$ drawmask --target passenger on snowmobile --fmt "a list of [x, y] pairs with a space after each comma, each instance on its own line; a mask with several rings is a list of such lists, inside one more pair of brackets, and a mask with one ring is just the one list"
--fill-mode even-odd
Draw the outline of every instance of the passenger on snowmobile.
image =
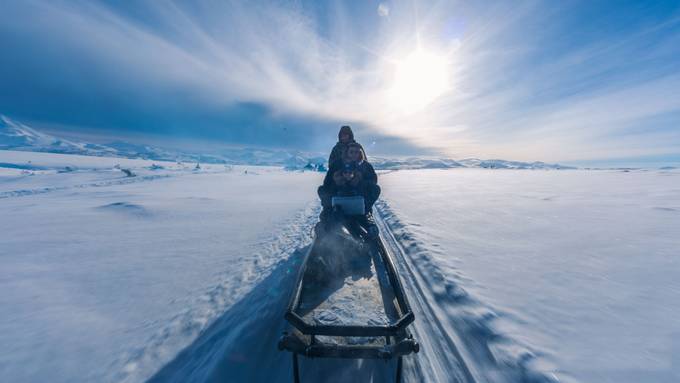
[[338, 141], [332, 150], [329, 157], [328, 164], [329, 168], [333, 166], [334, 164], [343, 162], [343, 158], [346, 154], [349, 145], [356, 142], [352, 131], [350, 126], [344, 125], [346, 126], [342, 126], [338, 134]]
[[373, 220], [372, 213], [372, 207], [380, 194], [380, 188], [377, 184], [377, 175], [371, 164], [367, 162], [362, 147], [356, 143], [350, 143], [348, 147], [347, 151], [344, 157], [344, 161], [336, 163], [330, 168], [324, 180], [324, 184], [317, 190], [322, 203], [323, 209], [320, 218], [322, 222], [328, 222], [333, 211], [332, 206], [332, 196], [363, 196], [365, 205], [365, 216], [361, 218], [362, 223], [371, 234], [377, 234], [377, 228]]
[[365, 199], [366, 209], [367, 215], [371, 212], [373, 205], [380, 195], [380, 188], [377, 184], [377, 175], [372, 165], [367, 160], [362, 147], [357, 143], [348, 144], [347, 157], [348, 161], [354, 164], [356, 170], [360, 175], [360, 179], [361, 189], [360, 193]]
[[335, 187], [335, 191], [334, 195], [339, 196], [363, 196], [362, 184], [362, 175], [359, 171], [355, 163], [351, 162], [344, 163], [342, 168], [334, 172], [333, 176], [333, 180]]

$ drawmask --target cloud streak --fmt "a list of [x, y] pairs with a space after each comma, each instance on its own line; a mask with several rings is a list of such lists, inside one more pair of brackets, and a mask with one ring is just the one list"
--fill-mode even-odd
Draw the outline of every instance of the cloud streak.
[[[478, 4], [439, 2], [390, 1], [349, 8], [337, 3], [200, 2], [194, 5], [164, 1], [118, 6], [96, 2], [33, 1], [2, 5], [8, 20], [0, 28], [0, 45], [4, 51], [16, 49], [19, 40], [32, 46], [36, 53], [21, 48], [15, 61], [1, 64], [3, 79], [24, 78], [33, 85], [32, 92], [44, 91], [53, 96], [68, 92], [70, 105], [80, 102], [86, 110], [94, 95], [113, 110], [120, 109], [133, 120], [135, 110], [145, 110], [147, 122], [167, 110], [177, 113], [210, 114], [218, 122], [222, 111], [242, 102], [265, 105], [273, 124], [279, 116], [296, 116], [304, 132], [304, 121], [353, 122], [362, 125], [375, 136], [394, 137], [418, 147], [456, 157], [474, 156], [553, 161], [599, 159], [680, 154], [678, 127], [680, 76], [680, 18], [677, 7], [634, 9], [618, 6], [615, 13], [586, 4], [498, 3]], [[445, 93], [415, 111], [390, 102], [389, 91], [393, 86], [400, 62], [420, 48], [444, 58], [449, 71]], [[22, 90], [5, 89], [0, 100], [25, 114], [32, 108], [28, 94], [17, 102]], [[225, 117], [223, 130], [253, 129], [247, 123], [236, 126]], [[310, 134], [329, 133], [337, 127], [330, 123], [323, 129], [309, 129]], [[102, 105], [90, 113], [94, 115], [105, 109]], [[201, 131], [201, 122], [190, 128]], [[612, 31], [600, 26], [613, 25]]]

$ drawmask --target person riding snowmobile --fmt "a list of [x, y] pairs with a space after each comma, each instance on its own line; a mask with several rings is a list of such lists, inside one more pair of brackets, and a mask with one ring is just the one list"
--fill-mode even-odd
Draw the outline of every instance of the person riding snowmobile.
[[329, 169], [334, 165], [342, 162], [347, 150], [349, 145], [353, 143], [359, 144], [355, 141], [353, 132], [350, 126], [345, 125], [341, 127], [338, 136], [338, 141], [332, 150], [329, 157], [328, 162]]

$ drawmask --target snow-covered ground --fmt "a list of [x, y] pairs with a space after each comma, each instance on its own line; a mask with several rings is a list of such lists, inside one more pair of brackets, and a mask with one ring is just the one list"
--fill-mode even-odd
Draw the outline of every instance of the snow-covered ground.
[[384, 193], [382, 213], [431, 294], [443, 322], [451, 324], [463, 344], [472, 343], [470, 353], [479, 355], [480, 336], [488, 338], [488, 348], [496, 360], [521, 364], [564, 382], [680, 382], [680, 171], [543, 171], [458, 169], [444, 171], [436, 170], [400, 171], [383, 175], [380, 180]]
[[[0, 150], [0, 345], [0, 381], [23, 382], [186, 382], [190, 381], [285, 382], [291, 379], [290, 356], [275, 347], [285, 325], [282, 315], [318, 213], [317, 189], [322, 173], [286, 171], [279, 168], [196, 164]], [[548, 382], [675, 382], [679, 379], [680, 329], [680, 261], [680, 171], [495, 170], [462, 168], [447, 170], [405, 170], [380, 174], [383, 198], [378, 204], [380, 229], [398, 264], [404, 285], [417, 317], [412, 332], [421, 345], [421, 353], [405, 358], [405, 379], [410, 382]], [[304, 381], [391, 381], [384, 362], [303, 360], [301, 364]]]
[[[164, 169], [149, 170], [153, 162], [107, 158], [0, 151], [0, 163], [28, 164], [44, 170], [17, 173], [16, 169], [0, 168], [0, 292], [0, 382], [76, 382], [143, 381], [197, 337], [201, 331], [247, 293], [309, 239], [309, 232], [317, 213], [315, 187], [320, 181], [320, 173], [286, 172], [275, 168], [208, 165], [195, 172], [195, 164], [155, 163]], [[113, 167], [118, 164], [138, 174], [131, 178]], [[66, 165], [78, 170], [58, 174]]]

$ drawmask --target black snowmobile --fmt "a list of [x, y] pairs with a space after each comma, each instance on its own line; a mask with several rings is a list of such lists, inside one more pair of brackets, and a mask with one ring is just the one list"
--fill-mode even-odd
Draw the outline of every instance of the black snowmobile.
[[419, 346], [407, 328], [415, 319], [404, 292], [392, 258], [380, 236], [368, 231], [363, 219], [363, 197], [333, 197], [334, 208], [333, 221], [317, 234], [301, 266], [285, 317], [291, 327], [279, 340], [279, 349], [292, 352], [294, 381], [298, 383], [300, 379], [298, 355], [310, 358], [397, 359], [396, 382], [401, 380], [402, 356], [419, 352]]

